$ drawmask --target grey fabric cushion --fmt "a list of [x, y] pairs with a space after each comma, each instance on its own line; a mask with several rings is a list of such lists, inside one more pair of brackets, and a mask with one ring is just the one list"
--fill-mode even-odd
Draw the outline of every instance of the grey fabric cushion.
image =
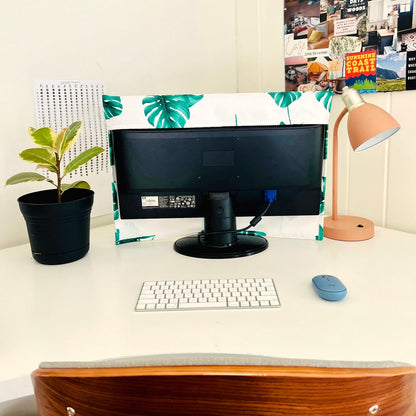
[[124, 357], [94, 361], [75, 361], [53, 362], [43, 362], [38, 366], [43, 369], [62, 368], [103, 368], [126, 367], [157, 366], [211, 365], [270, 366], [303, 366], [333, 368], [387, 368], [409, 366], [409, 364], [391, 361], [339, 361], [283, 358], [253, 355], [213, 353], [183, 353], [179, 354], [148, 355], [132, 357]]

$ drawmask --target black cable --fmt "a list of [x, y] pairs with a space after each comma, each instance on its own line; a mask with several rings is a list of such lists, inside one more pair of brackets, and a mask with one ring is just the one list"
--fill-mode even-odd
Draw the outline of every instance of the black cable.
[[[273, 202], [269, 202], [268, 204], [261, 214], [256, 216], [250, 221], [249, 225], [241, 229], [239, 229], [234, 232], [239, 233], [246, 231], [252, 227], [256, 226], [261, 220], [264, 215], [266, 214]], [[201, 243], [201, 237], [204, 236], [208, 236], [226, 234], [234, 231], [221, 231], [205, 233], [205, 231], [202, 231], [198, 233], [198, 242]]]

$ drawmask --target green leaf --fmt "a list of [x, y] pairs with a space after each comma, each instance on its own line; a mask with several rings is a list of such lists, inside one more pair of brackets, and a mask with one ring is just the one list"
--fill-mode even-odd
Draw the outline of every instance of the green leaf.
[[6, 185], [12, 185], [26, 182], [37, 181], [43, 181], [48, 180], [46, 177], [40, 174], [33, 172], [23, 172], [12, 176], [12, 177], [8, 178], [5, 184]]
[[104, 112], [105, 119], [109, 119], [113, 117], [117, 116], [121, 114], [123, 109], [120, 96], [116, 96], [104, 95], [102, 97]]
[[53, 165], [49, 164], [38, 164], [36, 167], [36, 169], [44, 169], [48, 170], [48, 171], [56, 174], [57, 172], [57, 167]]
[[70, 172], [74, 171], [76, 169], [80, 166], [86, 163], [91, 159], [104, 151], [105, 150], [101, 147], [97, 146], [93, 147], [93, 148], [86, 150], [80, 154], [68, 164], [65, 168], [63, 177], [64, 176]]
[[71, 184], [61, 184], [61, 189], [62, 193], [67, 190], [73, 188], [77, 188], [90, 189], [90, 185], [85, 181], [79, 180], [81, 181], [77, 181]]
[[203, 98], [203, 94], [197, 95], [189, 94], [181, 96], [185, 99], [184, 100], [190, 105], [188, 106], [192, 106], [198, 102]]
[[41, 165], [56, 166], [56, 159], [54, 154], [49, 149], [43, 148], [30, 148], [22, 151], [19, 155], [23, 160]]
[[181, 128], [185, 126], [186, 122], [190, 117], [190, 107], [191, 107], [202, 99], [204, 95], [167, 95], [163, 96], [159, 95], [146, 96], [141, 102], [145, 106], [144, 113], [151, 125], [157, 128]]
[[54, 149], [56, 153], [60, 154], [60, 150], [64, 139], [66, 128], [63, 128], [58, 134], [54, 143]]
[[58, 153], [62, 155], [68, 150], [72, 147], [77, 140], [81, 132], [82, 125], [82, 121], [76, 121], [71, 124], [64, 132], [62, 142]]
[[290, 92], [269, 93], [269, 94], [273, 99], [278, 106], [282, 108], [285, 108], [301, 97], [302, 93], [300, 92], [296, 92], [288, 91]]
[[30, 126], [28, 130], [34, 142], [35, 143], [39, 145], [44, 147], [53, 148], [57, 137], [57, 134], [52, 128], [48, 127], [43, 127], [36, 130], [35, 130], [31, 127]]
[[321, 102], [327, 111], [330, 112], [332, 104], [332, 101], [334, 93], [333, 90], [328, 90], [326, 91], [317, 92], [316, 91], [315, 96], [319, 103], [320, 102]]

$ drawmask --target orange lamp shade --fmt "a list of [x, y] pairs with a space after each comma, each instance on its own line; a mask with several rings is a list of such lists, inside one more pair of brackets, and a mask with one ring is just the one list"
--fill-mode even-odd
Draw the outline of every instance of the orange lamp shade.
[[365, 150], [383, 141], [399, 130], [400, 126], [396, 120], [388, 113], [384, 110], [377, 106], [369, 103], [365, 103], [350, 111], [347, 125], [349, 140], [354, 151], [360, 151]]

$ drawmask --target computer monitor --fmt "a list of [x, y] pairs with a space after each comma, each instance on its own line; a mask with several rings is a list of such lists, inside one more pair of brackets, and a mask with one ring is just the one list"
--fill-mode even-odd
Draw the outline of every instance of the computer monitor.
[[[266, 238], [246, 231], [249, 227], [256, 225], [263, 215], [283, 216], [306, 215], [318, 215], [322, 198], [322, 168], [324, 153], [326, 125], [311, 125], [246, 126], [172, 129], [129, 129], [111, 130], [110, 135], [117, 189], [119, 214], [122, 219], [204, 217], [203, 231], [195, 230], [197, 234], [178, 239], [173, 246], [178, 253], [201, 258], [228, 258], [245, 256], [258, 253], [266, 249], [268, 245]], [[242, 231], [236, 228], [236, 216], [255, 217]]]

